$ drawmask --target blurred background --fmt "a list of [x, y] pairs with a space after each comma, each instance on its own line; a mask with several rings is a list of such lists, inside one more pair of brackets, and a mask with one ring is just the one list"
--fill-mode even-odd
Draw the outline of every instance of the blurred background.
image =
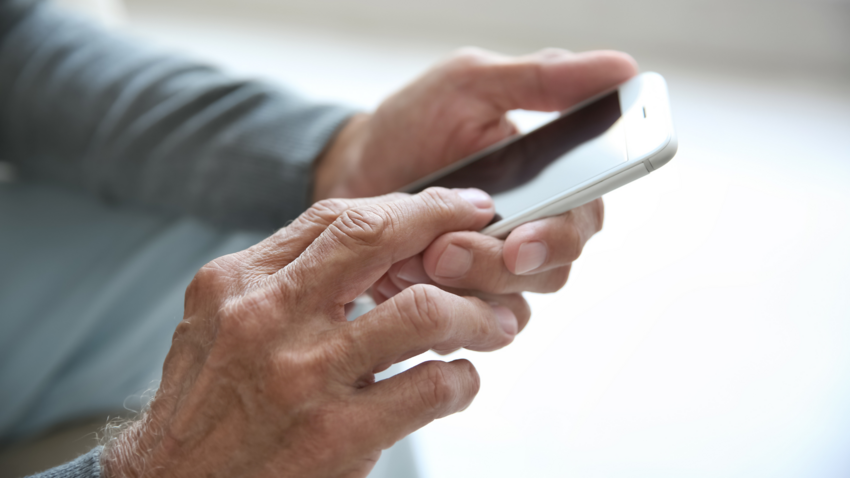
[[[415, 434], [411, 442], [420, 477], [507, 476], [564, 477], [850, 477], [850, 0], [645, 0], [641, 1], [541, 0], [430, 0], [426, 2], [379, 0], [66, 0], [60, 2], [141, 38], [221, 66], [239, 76], [258, 77], [290, 85], [315, 98], [352, 104], [367, 110], [459, 46], [474, 45], [517, 55], [552, 45], [577, 51], [610, 47], [632, 53], [644, 71], [655, 70], [667, 77], [680, 145], [678, 156], [661, 170], [606, 197], [606, 225], [574, 266], [569, 286], [554, 295], [528, 295], [534, 315], [530, 325], [509, 349], [493, 354], [461, 352], [477, 366], [483, 382], [477, 401], [465, 412], [436, 422]], [[518, 111], [514, 118], [525, 130], [545, 120], [547, 115]], [[403, 365], [434, 358], [426, 355]]]

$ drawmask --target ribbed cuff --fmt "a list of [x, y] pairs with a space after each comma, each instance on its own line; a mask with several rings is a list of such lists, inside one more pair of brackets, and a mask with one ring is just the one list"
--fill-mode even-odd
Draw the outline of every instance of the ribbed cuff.
[[31, 476], [37, 478], [101, 478], [100, 456], [102, 451], [102, 447], [96, 447], [89, 452], [70, 462], [65, 464]]

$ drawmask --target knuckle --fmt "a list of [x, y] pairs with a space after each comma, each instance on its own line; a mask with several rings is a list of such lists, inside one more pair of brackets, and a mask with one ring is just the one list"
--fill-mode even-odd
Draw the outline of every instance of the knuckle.
[[247, 323], [248, 317], [248, 313], [243, 306], [243, 302], [238, 300], [230, 300], [221, 306], [217, 315], [218, 333], [225, 338], [237, 336], [241, 335], [247, 329], [243, 326]]
[[175, 329], [173, 336], [173, 341], [178, 341], [178, 339], [189, 335], [192, 328], [189, 321], [184, 320], [179, 323]]
[[309, 351], [297, 350], [288, 350], [279, 354], [277, 360], [278, 366], [291, 381], [290, 383], [295, 384], [303, 383], [307, 379], [323, 376], [326, 370], [326, 366], [329, 362], [325, 356], [325, 351], [320, 346]]
[[257, 314], [251, 300], [232, 298], [221, 305], [215, 315], [208, 334], [202, 338], [202, 346], [206, 351], [206, 363], [215, 369], [216, 374], [238, 380], [243, 380], [247, 373], [260, 374], [265, 370], [265, 353], [270, 337], [266, 330], [267, 321], [262, 319], [268, 314]]
[[448, 189], [440, 187], [431, 187], [421, 193], [420, 197], [424, 200], [431, 210], [440, 216], [445, 217], [451, 216], [457, 213], [457, 195]]
[[349, 208], [346, 201], [338, 199], [324, 199], [315, 203], [302, 214], [302, 219], [313, 224], [326, 225], [331, 223], [335, 220], [345, 211]]
[[275, 376], [274, 382], [282, 387], [282, 394], [297, 403], [302, 403], [315, 395], [316, 391], [322, 389], [328, 378], [332, 366], [336, 363], [326, 348], [319, 346], [314, 347], [286, 349], [275, 354], [273, 360], [273, 372]]
[[199, 269], [188, 286], [185, 293], [185, 309], [190, 310], [196, 306], [208, 302], [212, 298], [216, 297], [222, 290], [222, 286], [229, 276], [225, 268], [226, 260], [226, 256], [210, 262]]
[[481, 48], [472, 46], [465, 46], [455, 50], [449, 57], [448, 62], [451, 65], [459, 67], [464, 67], [477, 66], [488, 62], [492, 54], [489, 52]]
[[451, 54], [445, 64], [445, 70], [450, 82], [457, 84], [465, 84], [469, 82], [497, 61], [497, 55], [489, 51], [474, 47], [464, 47], [457, 50]]
[[189, 286], [194, 289], [205, 289], [217, 283], [224, 273], [217, 263], [220, 262], [216, 260], [205, 265], [198, 270]]
[[362, 342], [358, 341], [356, 337], [344, 328], [325, 333], [321, 339], [323, 345], [315, 349], [311, 361], [311, 368], [324, 374], [328, 372], [333, 366], [345, 372], [355, 372], [357, 365], [368, 360], [368, 351], [363, 348]]
[[359, 246], [372, 247], [380, 246], [387, 230], [392, 228], [392, 219], [387, 211], [379, 207], [367, 206], [345, 210], [333, 223], [330, 229], [334, 232], [343, 243], [352, 243]]
[[220, 307], [217, 316], [218, 334], [225, 340], [246, 340], [250, 342], [260, 341], [268, 335], [266, 330], [272, 324], [278, 323], [272, 318], [276, 316], [275, 309], [275, 300], [267, 291], [259, 290], [242, 297], [229, 299]]
[[189, 319], [188, 318], [181, 321], [177, 326], [172, 336], [172, 346], [181, 345], [185, 343], [193, 343], [198, 335], [198, 328], [195, 323], [195, 320]]
[[439, 362], [429, 362], [425, 367], [423, 378], [417, 384], [418, 392], [423, 406], [437, 413], [438, 414], [457, 398], [458, 392], [445, 370], [446, 364]]
[[436, 339], [442, 337], [448, 332], [449, 324], [442, 310], [441, 290], [432, 285], [418, 284], [405, 289], [402, 293], [398, 302], [400, 316], [419, 336], [428, 339]]

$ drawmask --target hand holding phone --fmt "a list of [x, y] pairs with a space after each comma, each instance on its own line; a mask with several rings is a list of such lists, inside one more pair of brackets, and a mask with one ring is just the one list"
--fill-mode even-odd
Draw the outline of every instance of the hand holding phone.
[[519, 225], [538, 219], [557, 215], [589, 202], [666, 164], [676, 154], [677, 142], [670, 112], [666, 83], [658, 73], [644, 73], [611, 90], [579, 104], [563, 113], [560, 117], [525, 135], [517, 135], [443, 169], [405, 188], [409, 192], [417, 192], [432, 186], [455, 188], [478, 188], [490, 194], [495, 202], [497, 217], [481, 232], [496, 237], [504, 237]]
[[[364, 123], [365, 140], [355, 141], [354, 169], [343, 169], [349, 187], [339, 190], [338, 195], [373, 196], [401, 188], [412, 181], [431, 174], [488, 145], [516, 138], [516, 131], [503, 116], [508, 110], [519, 108], [542, 111], [561, 111], [620, 84], [636, 74], [636, 64], [627, 54], [608, 51], [574, 53], [550, 48], [520, 58], [467, 48], [442, 62], [384, 102]], [[477, 295], [488, 301], [523, 301], [520, 292], [553, 292], [564, 286], [570, 273], [570, 264], [577, 258], [585, 244], [602, 227], [603, 207], [600, 199], [573, 209], [568, 213], [533, 221], [515, 228], [505, 240], [472, 231], [457, 231], [441, 236], [422, 254], [398, 262], [376, 286], [376, 299], [388, 298], [415, 283], [430, 283], [450, 288], [464, 295]]]

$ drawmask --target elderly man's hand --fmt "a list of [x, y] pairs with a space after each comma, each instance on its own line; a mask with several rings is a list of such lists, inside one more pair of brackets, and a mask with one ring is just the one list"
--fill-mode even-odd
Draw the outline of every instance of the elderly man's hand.
[[[549, 49], [528, 56], [513, 58], [477, 49], [464, 49], [386, 100], [373, 114], [355, 117], [343, 130], [320, 162], [316, 174], [315, 197], [365, 197], [391, 192], [468, 155], [516, 133], [516, 129], [504, 114], [517, 108], [544, 111], [558, 111], [625, 81], [637, 72], [635, 62], [626, 54], [607, 51], [578, 53]], [[472, 232], [452, 233], [437, 240], [424, 254], [396, 267], [376, 284], [374, 296], [379, 303], [414, 283], [429, 283], [460, 290], [477, 290], [489, 295], [523, 291], [548, 292], [557, 290], [565, 284], [572, 263], [578, 256], [587, 240], [602, 228], [603, 205], [600, 199], [558, 216], [529, 223], [517, 228], [503, 241]]]
[[103, 456], [105, 473], [109, 478], [151, 476], [293, 477], [366, 476], [384, 448], [431, 421], [466, 408], [477, 392], [479, 383], [475, 368], [466, 360], [427, 362], [377, 384], [372, 373], [428, 350], [446, 351], [461, 347], [487, 352], [508, 345], [528, 319], [529, 312], [519, 295], [502, 295], [495, 302], [459, 296], [428, 285], [412, 286], [353, 322], [346, 321], [345, 307], [396, 264], [419, 253], [441, 235], [450, 231], [478, 230], [494, 216], [493, 202], [482, 191], [433, 188], [414, 196], [398, 194], [375, 199], [321, 201], [290, 225], [261, 243], [245, 251], [218, 259], [203, 267], [186, 291], [185, 317], [177, 329], [164, 367], [162, 383], [146, 414], [106, 447]]

